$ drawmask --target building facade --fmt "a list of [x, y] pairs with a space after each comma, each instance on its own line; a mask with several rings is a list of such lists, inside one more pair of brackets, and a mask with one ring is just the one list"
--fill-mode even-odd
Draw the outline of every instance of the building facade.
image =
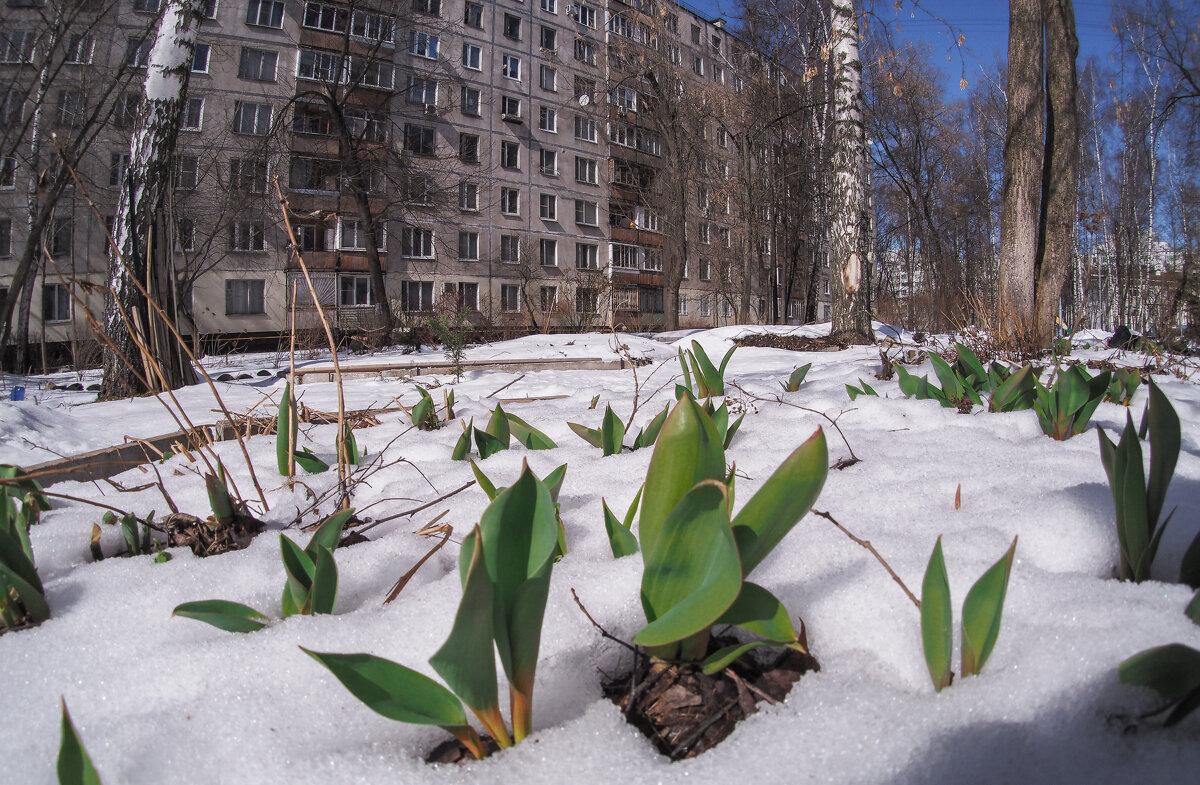
[[[380, 282], [398, 323], [418, 323], [438, 309], [465, 305], [482, 324], [532, 330], [613, 327], [646, 330], [772, 320], [780, 276], [770, 238], [763, 235], [752, 189], [772, 177], [767, 158], [738, 143], [741, 125], [754, 120], [739, 97], [762, 65], [717, 21], [665, 0], [570, 2], [559, 0], [365, 0], [206, 0], [198, 31], [164, 232], [171, 251], [183, 325], [197, 335], [258, 336], [286, 333], [291, 323], [313, 325], [315, 300], [343, 330], [373, 330], [381, 324]], [[38, 273], [30, 291], [30, 338], [54, 342], [81, 340], [91, 332], [80, 302], [99, 315], [109, 258], [107, 231], [126, 167], [160, 0], [74, 0], [62, 8], [40, 0], [8, 0], [0, 38], [0, 290], [5, 296], [37, 215], [53, 197], [53, 212], [38, 235]], [[74, 177], [57, 193], [46, 184], [63, 152], [76, 161]], [[311, 273], [303, 276], [293, 246]]]

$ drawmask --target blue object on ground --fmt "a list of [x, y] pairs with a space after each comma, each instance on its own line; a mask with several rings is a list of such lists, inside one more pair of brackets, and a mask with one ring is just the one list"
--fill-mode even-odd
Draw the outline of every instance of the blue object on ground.
[[25, 386], [14, 386], [11, 390], [10, 397], [11, 401], [23, 401], [25, 397]]

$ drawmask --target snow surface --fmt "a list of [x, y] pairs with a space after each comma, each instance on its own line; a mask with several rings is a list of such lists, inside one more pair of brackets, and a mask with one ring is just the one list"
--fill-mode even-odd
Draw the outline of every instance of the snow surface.
[[[631, 370], [527, 372], [499, 398], [561, 397], [506, 405], [561, 445], [539, 453], [515, 446], [481, 464], [493, 481], [508, 485], [526, 459], [539, 477], [568, 462], [561, 499], [570, 550], [554, 571], [537, 678], [534, 736], [510, 750], [462, 767], [426, 765], [421, 757], [446, 737], [440, 729], [396, 724], [371, 712], [298, 648], [371, 652], [432, 674], [426, 660], [445, 641], [460, 595], [453, 544], [435, 555], [392, 605], [380, 605], [388, 589], [432, 544], [411, 533], [444, 509], [458, 536], [477, 520], [487, 501], [478, 487], [370, 531], [373, 541], [336, 552], [341, 580], [337, 615], [278, 620], [283, 577], [277, 535], [310, 505], [302, 487], [289, 492], [276, 475], [273, 436], [250, 439], [249, 450], [270, 503], [267, 531], [243, 551], [203, 560], [180, 548], [162, 565], [147, 557], [89, 560], [88, 535], [101, 510], [59, 501], [30, 535], [53, 617], [39, 627], [0, 636], [0, 758], [4, 783], [54, 783], [62, 696], [105, 783], [599, 783], [762, 782], [1186, 782], [1200, 769], [1200, 716], [1168, 731], [1135, 717], [1157, 706], [1157, 695], [1119, 684], [1115, 665], [1138, 650], [1176, 641], [1200, 648], [1200, 629], [1182, 614], [1191, 592], [1173, 583], [1126, 584], [1112, 579], [1117, 554], [1111, 500], [1092, 432], [1060, 444], [1042, 435], [1033, 412], [960, 415], [933, 402], [903, 399], [894, 381], [876, 382], [877, 348], [858, 347], [834, 354], [739, 348], [729, 365], [730, 398], [749, 411], [728, 455], [738, 466], [737, 500], [742, 504], [788, 452], [824, 424], [833, 461], [849, 450], [819, 412], [834, 418], [861, 463], [831, 474], [816, 505], [875, 546], [916, 593], [935, 539], [941, 533], [957, 615], [967, 588], [1020, 535], [999, 642], [983, 673], [935, 694], [922, 659], [917, 611], [873, 557], [820, 518], [808, 515], [754, 574], [805, 622], [821, 671], [804, 676], [784, 704], [764, 706], [715, 749], [691, 761], [668, 764], [599, 692], [602, 676], [628, 666], [628, 653], [600, 636], [571, 600], [571, 588], [609, 632], [628, 640], [643, 623], [638, 599], [641, 559], [612, 560], [604, 532], [600, 498], [623, 512], [645, 474], [650, 449], [605, 458], [568, 429], [567, 420], [597, 426], [606, 402], [627, 417], [635, 389]], [[179, 427], [154, 399], [87, 404], [93, 394], [38, 389], [48, 378], [9, 379], [0, 409], [0, 461], [29, 464]], [[448, 460], [461, 426], [418, 433], [396, 412], [356, 436], [376, 461], [353, 498], [366, 517], [383, 518], [435, 498], [471, 480], [469, 465]], [[676, 345], [623, 334], [536, 337], [473, 348], [468, 357], [616, 356], [618, 341], [654, 364], [636, 369], [642, 397], [633, 432], [672, 400]], [[1183, 420], [1183, 450], [1167, 502], [1180, 508], [1158, 558], [1156, 577], [1170, 580], [1200, 521], [1200, 388], [1165, 373], [1156, 377]], [[252, 379], [215, 385], [230, 410], [272, 412], [284, 382], [254, 372], [286, 368], [286, 356], [206, 358], [211, 372], [251, 373]], [[107, 483], [59, 483], [50, 490], [145, 513], [168, 509], [150, 474], [134, 469]], [[178, 603], [211, 597], [255, 606], [275, 620], [266, 630], [240, 636], [170, 614]], [[472, 370], [455, 389], [459, 417], [483, 419], [518, 373]], [[157, 469], [178, 508], [204, 516], [208, 506], [197, 466], [177, 455]], [[415, 403], [413, 382], [380, 378], [346, 383], [348, 408]], [[216, 421], [212, 393], [199, 386], [177, 393], [195, 423]], [[256, 497], [235, 441], [216, 448], [246, 498]], [[320, 382], [299, 388], [306, 406], [336, 411], [336, 386]], [[335, 426], [302, 428], [302, 443], [332, 459]], [[719, 357], [743, 328], [724, 328], [692, 335]], [[1081, 336], [1075, 356], [1144, 360], [1095, 348], [1103, 336]], [[1103, 403], [1093, 419], [1113, 434], [1125, 421], [1123, 407]], [[778, 381], [810, 360], [814, 366], [798, 392], [782, 394]], [[849, 400], [843, 386], [862, 377], [886, 397]], [[333, 472], [302, 478], [318, 494], [335, 484]], [[12, 383], [27, 385], [27, 401], [7, 402]], [[120, 551], [120, 534], [106, 526], [105, 551]], [[55, 383], [96, 380], [87, 373], [54, 376]], [[1131, 409], [1139, 415], [1147, 394], [1141, 389]], [[821, 327], [784, 330], [819, 335]]]

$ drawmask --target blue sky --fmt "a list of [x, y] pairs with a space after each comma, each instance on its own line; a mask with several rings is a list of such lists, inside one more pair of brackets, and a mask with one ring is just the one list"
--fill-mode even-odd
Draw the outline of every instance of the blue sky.
[[[956, 90], [961, 75], [973, 83], [979, 79], [981, 66], [990, 70], [998, 58], [1006, 58], [1008, 27], [1008, 4], [999, 0], [920, 0], [922, 11], [914, 9], [911, 0], [905, 0], [902, 11], [895, 11], [892, 0], [875, 0], [875, 6], [881, 20], [900, 28], [896, 36], [901, 40], [919, 39], [929, 47], [934, 61], [940, 64], [947, 75], [946, 88]], [[1081, 42], [1080, 67], [1092, 56], [1105, 60], [1115, 41], [1110, 26], [1111, 0], [1074, 0], [1077, 31]], [[732, 16], [735, 6], [730, 0], [686, 0], [687, 5], [712, 16]], [[960, 31], [965, 38], [961, 60], [955, 51], [954, 43]]]

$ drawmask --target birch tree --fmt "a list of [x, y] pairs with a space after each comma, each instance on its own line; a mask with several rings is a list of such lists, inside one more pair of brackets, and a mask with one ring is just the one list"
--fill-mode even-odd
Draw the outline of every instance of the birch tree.
[[860, 32], [853, 0], [831, 0], [831, 36], [830, 47], [833, 69], [833, 189], [829, 231], [831, 260], [837, 274], [832, 277], [833, 317], [832, 332], [868, 342], [872, 340], [869, 292], [870, 202], [866, 179], [866, 145], [863, 109], [862, 64], [859, 51]]
[[[110, 262], [104, 328], [111, 345], [105, 347], [101, 398], [115, 398], [161, 389], [172, 389], [195, 381], [192, 370], [183, 358], [180, 346], [133, 281], [139, 281], [170, 317], [173, 276], [168, 268], [170, 258], [163, 207], [194, 52], [201, 0], [166, 0], [149, 55], [139, 122], [130, 142], [130, 160], [120, 192], [113, 233], [116, 250]], [[139, 373], [149, 385], [148, 391], [138, 378]], [[163, 371], [161, 377], [153, 370], [155, 364]]]

